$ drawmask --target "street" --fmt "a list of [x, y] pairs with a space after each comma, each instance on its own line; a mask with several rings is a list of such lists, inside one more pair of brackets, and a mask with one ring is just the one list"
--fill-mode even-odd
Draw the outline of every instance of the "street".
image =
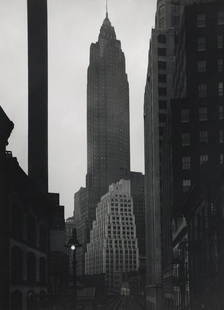
[[143, 310], [144, 308], [143, 298], [132, 296], [113, 296], [115, 297], [111, 298], [109, 302], [105, 305], [98, 305], [97, 310]]

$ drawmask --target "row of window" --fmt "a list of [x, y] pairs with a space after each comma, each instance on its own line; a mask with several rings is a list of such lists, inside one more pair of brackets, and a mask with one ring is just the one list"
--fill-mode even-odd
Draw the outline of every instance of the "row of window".
[[[202, 28], [206, 27], [206, 21], [207, 17], [206, 14], [198, 14], [197, 17], [197, 26], [198, 28]], [[220, 25], [224, 25], [224, 13], [223, 11], [219, 11], [221, 12], [218, 12], [217, 17], [217, 24]]]
[[[186, 156], [182, 158], [182, 168], [183, 170], [187, 170], [191, 169], [191, 158], [190, 156]], [[200, 156], [200, 164], [202, 165], [203, 163], [208, 161], [208, 154], [203, 154], [201, 155]], [[224, 154], [222, 153], [221, 152], [219, 159], [220, 164], [223, 165], [224, 163]]]
[[[191, 144], [191, 137], [190, 133], [183, 133], [182, 136], [182, 146], [190, 146]], [[208, 132], [206, 131], [200, 131], [200, 142], [206, 142], [204, 143], [208, 142]], [[219, 130], [219, 143], [224, 143], [224, 130]]]
[[[24, 260], [26, 260], [26, 268], [27, 268], [26, 272], [27, 276], [26, 277], [28, 282], [36, 282], [37, 280], [37, 273], [39, 270], [39, 282], [41, 283], [45, 283], [46, 281], [46, 259], [42, 257], [43, 258], [40, 258], [38, 263], [36, 256], [32, 253], [31, 252], [25, 255], [22, 250], [18, 247], [17, 248], [16, 246], [12, 248], [11, 253], [11, 279], [13, 283], [20, 283], [23, 281], [24, 269]], [[37, 267], [37, 262], [39, 265], [39, 267]]]
[[[197, 40], [197, 51], [199, 52], [203, 52], [207, 50], [207, 42], [206, 37], [199, 37]], [[224, 46], [224, 38], [223, 34], [218, 34], [217, 37], [216, 45], [218, 49], [222, 49]]]
[[[203, 98], [207, 97], [208, 90], [207, 92], [207, 90], [208, 88], [206, 83], [202, 83], [198, 85], [198, 96], [199, 98]], [[221, 97], [224, 95], [224, 83], [221, 81], [219, 81], [217, 85], [217, 94], [220, 98]]]
[[[197, 70], [199, 73], [203, 73], [207, 71], [207, 61], [205, 60], [201, 60], [197, 62]], [[223, 72], [223, 58], [219, 58], [218, 60], [217, 58], [217, 71], [219, 72]]]
[[[182, 123], [186, 123], [190, 122], [190, 109], [184, 109], [182, 110], [181, 111], [181, 121]], [[207, 107], [203, 107], [199, 108], [199, 120], [202, 121], [207, 121], [208, 119], [208, 112]], [[218, 111], [218, 118], [219, 120], [223, 120], [224, 118], [224, 106], [219, 106]]]
[[30, 215], [24, 215], [22, 209], [20, 209], [17, 205], [13, 205], [12, 207], [11, 228], [12, 235], [14, 239], [18, 240], [22, 240], [34, 247], [38, 247], [42, 250], [47, 250], [48, 242], [48, 237], [47, 239], [48, 234], [46, 226], [43, 224], [39, 224], [37, 220], [34, 216]]

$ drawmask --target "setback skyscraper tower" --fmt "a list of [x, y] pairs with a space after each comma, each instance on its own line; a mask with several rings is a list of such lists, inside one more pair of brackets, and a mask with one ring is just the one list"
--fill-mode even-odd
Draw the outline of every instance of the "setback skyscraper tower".
[[28, 166], [29, 176], [33, 178], [44, 192], [48, 192], [48, 70], [47, 66], [48, 62], [47, 47], [47, 0], [27, 0], [28, 14]]
[[101, 27], [99, 37], [97, 42], [91, 44], [90, 51], [90, 63], [88, 69], [87, 94], [87, 165], [86, 188], [81, 188], [75, 195], [75, 203], [74, 214], [76, 225], [78, 239], [82, 243], [83, 247], [77, 251], [77, 270], [79, 274], [84, 274], [84, 258], [85, 246], [89, 240], [89, 233], [92, 227], [92, 223], [96, 215], [96, 207], [101, 198], [101, 196], [107, 192], [109, 185], [118, 181], [123, 178], [127, 178], [130, 172], [130, 141], [129, 118], [129, 86], [125, 66], [125, 58], [122, 50], [120, 41], [116, 39], [115, 31], [106, 12], [106, 16]]
[[107, 190], [109, 185], [123, 177], [130, 171], [130, 160], [129, 107], [129, 88], [125, 66], [125, 58], [121, 48], [121, 43], [116, 38], [115, 30], [112, 26], [107, 13], [100, 31], [98, 42], [91, 45], [90, 52], [90, 62], [88, 70], [87, 99], [87, 161], [88, 165], [87, 170], [87, 187], [98, 193], [98, 200]]

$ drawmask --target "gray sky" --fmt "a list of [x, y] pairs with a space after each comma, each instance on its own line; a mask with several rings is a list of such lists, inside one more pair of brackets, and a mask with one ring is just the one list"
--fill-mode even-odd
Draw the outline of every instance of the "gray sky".
[[[89, 59], [89, 52], [90, 44], [97, 41], [100, 28], [105, 16], [105, 0], [48, 0], [49, 66], [49, 190], [60, 193], [61, 204], [65, 205], [65, 217], [71, 216], [73, 211], [73, 195], [80, 187], [85, 185], [86, 165], [86, 102], [87, 70]], [[28, 103], [27, 76], [27, 49], [26, 0], [0, 0], [0, 35], [1, 39], [0, 48], [0, 103], [10, 118], [15, 124], [8, 149], [13, 151], [21, 166], [27, 171], [27, 107]], [[144, 157], [143, 104], [150, 34], [153, 25], [156, 6], [156, 0], [109, 0], [109, 17], [119, 39], [126, 58], [126, 67], [130, 89], [131, 150], [131, 168], [135, 171], [144, 171]]]

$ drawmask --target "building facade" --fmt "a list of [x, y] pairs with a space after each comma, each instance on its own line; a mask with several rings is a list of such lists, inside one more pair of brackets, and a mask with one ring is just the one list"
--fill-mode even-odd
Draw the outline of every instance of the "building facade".
[[88, 194], [88, 190], [85, 188], [80, 188], [80, 190], [74, 194], [74, 220], [75, 226], [77, 233], [77, 237], [78, 241], [82, 244], [82, 247], [78, 248], [76, 251], [76, 256], [77, 266], [76, 264], [77, 275], [80, 276], [84, 275], [85, 271], [85, 258], [86, 246], [89, 240], [89, 235], [91, 228], [91, 224], [89, 223]]
[[135, 172], [131, 171], [129, 176], [131, 187], [131, 194], [133, 201], [133, 211], [135, 216], [136, 232], [138, 243], [140, 262], [140, 266], [144, 273], [145, 273], [145, 210], [144, 189], [144, 176], [143, 174], [139, 172]]
[[111, 24], [107, 13], [100, 30], [98, 41], [91, 44], [90, 51], [90, 61], [88, 69], [87, 92], [87, 165], [86, 186], [88, 193], [88, 221], [89, 225], [87, 229], [91, 229], [92, 222], [95, 218], [95, 212], [97, 204], [100, 200], [101, 196], [107, 192], [108, 186], [126, 176], [130, 170], [130, 149], [129, 116], [129, 86], [126, 73], [124, 53], [121, 48], [121, 42], [117, 40], [114, 28]]
[[51, 207], [48, 200], [35, 186], [29, 178], [20, 167], [17, 161], [10, 152], [6, 151], [7, 140], [14, 125], [9, 120], [0, 107], [0, 124], [1, 132], [0, 137], [1, 143], [0, 166], [1, 174], [0, 180], [1, 228], [0, 234], [1, 258], [0, 283], [0, 308], [7, 310], [26, 310], [33, 309], [33, 307], [41, 304], [46, 298], [48, 290], [48, 264], [49, 234]]
[[[77, 250], [77, 270], [80, 275], [84, 273], [84, 255], [92, 226], [93, 219], [95, 221], [97, 203], [100, 201], [101, 196], [107, 192], [109, 185], [123, 178], [129, 178], [130, 168], [130, 157], [129, 100], [129, 87], [125, 65], [125, 57], [121, 47], [121, 43], [116, 37], [115, 31], [106, 12], [106, 16], [101, 27], [99, 37], [97, 42], [91, 44], [90, 51], [90, 61], [88, 69], [87, 92], [87, 164], [86, 187], [79, 190], [75, 195], [74, 214], [78, 238], [83, 247]], [[142, 202], [138, 202], [140, 206]]]
[[136, 236], [136, 232], [135, 217], [133, 211], [133, 201], [131, 195], [130, 181], [126, 180], [121, 180], [109, 187], [109, 192], [103, 196], [98, 204], [96, 211], [96, 219], [93, 223], [93, 228], [90, 235], [90, 241], [87, 246], [87, 250], [85, 258], [85, 273], [90, 275], [105, 274], [106, 284], [108, 288], [119, 292], [121, 288], [122, 282], [130, 271], [137, 271], [139, 267], [139, 257], [138, 242]]
[[176, 68], [174, 76], [174, 99], [172, 103], [173, 136], [172, 140], [173, 146], [173, 181], [174, 185], [173, 195], [174, 199], [173, 208], [174, 217], [184, 215], [187, 220], [187, 227], [189, 254], [189, 277], [190, 301], [192, 309], [218, 309], [223, 307], [222, 298], [219, 294], [223, 284], [217, 273], [222, 274], [222, 264], [220, 264], [222, 257], [222, 227], [221, 204], [217, 202], [221, 194], [220, 183], [221, 174], [223, 169], [223, 84], [224, 79], [223, 60], [224, 7], [222, 1], [199, 1], [186, 7], [182, 16], [180, 30], [177, 36], [176, 55]]
[[90, 63], [88, 69], [87, 92], [87, 173], [86, 180], [88, 189], [93, 190], [97, 197], [97, 203], [101, 196], [106, 193], [109, 185], [125, 176], [130, 170], [130, 144], [129, 121], [129, 86], [126, 73], [124, 53], [121, 48], [121, 42], [117, 40], [114, 28], [111, 24], [107, 14], [101, 27], [99, 37], [97, 42], [91, 44], [90, 51]]
[[172, 286], [172, 237], [171, 233], [172, 211], [172, 171], [171, 140], [170, 142], [171, 130], [170, 124], [171, 119], [170, 100], [173, 95], [173, 85], [172, 83], [175, 66], [175, 34], [179, 26], [180, 18], [183, 8], [181, 1], [165, 1], [159, 0], [157, 4], [156, 20], [155, 27], [152, 31], [150, 43], [147, 78], [145, 90], [144, 110], [145, 138], [145, 196], [146, 240], [146, 262], [147, 268], [146, 291], [146, 297], [147, 309], [167, 309], [172, 308], [173, 301]]

